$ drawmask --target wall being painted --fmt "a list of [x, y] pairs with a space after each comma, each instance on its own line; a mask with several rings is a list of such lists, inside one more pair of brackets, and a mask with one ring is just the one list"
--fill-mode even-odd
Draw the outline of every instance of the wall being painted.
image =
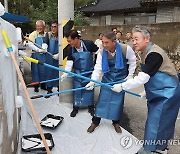
[[[0, 154], [15, 154], [17, 150], [18, 129], [17, 111], [16, 106], [15, 104], [17, 95], [17, 79], [15, 69], [11, 60], [11, 59], [8, 54], [4, 42], [2, 38], [1, 31], [0, 32]], [[1, 18], [0, 19], [0, 31], [2, 28], [5, 29], [8, 34], [10, 41], [14, 46], [15, 51], [17, 48], [18, 43], [16, 39], [17, 38], [16, 33], [16, 28], [11, 24], [5, 21]]]

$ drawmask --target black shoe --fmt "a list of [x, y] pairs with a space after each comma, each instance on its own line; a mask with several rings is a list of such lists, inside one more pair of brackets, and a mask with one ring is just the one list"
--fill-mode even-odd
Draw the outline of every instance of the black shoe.
[[39, 92], [39, 91], [38, 87], [35, 87], [34, 90], [34, 92]]
[[[52, 91], [48, 91], [47, 94], [54, 93]], [[51, 96], [45, 96], [45, 98], [49, 98]]]
[[92, 117], [93, 115], [94, 117], [94, 106], [88, 106], [88, 111]]
[[78, 112], [78, 110], [77, 109], [73, 109], [73, 110], [70, 114], [71, 117], [75, 117]]
[[42, 83], [40, 86], [42, 90], [47, 90], [45, 83]]

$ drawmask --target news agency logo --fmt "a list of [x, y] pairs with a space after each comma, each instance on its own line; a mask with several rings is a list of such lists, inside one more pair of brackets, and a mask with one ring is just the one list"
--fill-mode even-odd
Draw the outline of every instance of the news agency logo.
[[180, 139], [162, 140], [140, 140], [133, 138], [130, 136], [123, 136], [120, 140], [120, 145], [121, 145], [123, 149], [127, 149], [131, 147], [133, 145], [139, 146], [148, 145], [157, 145], [155, 146], [159, 145], [157, 146], [165, 145], [178, 146], [180, 145]]
[[120, 145], [125, 149], [126, 149], [130, 148], [133, 144], [133, 139], [129, 136], [123, 136], [120, 140]]

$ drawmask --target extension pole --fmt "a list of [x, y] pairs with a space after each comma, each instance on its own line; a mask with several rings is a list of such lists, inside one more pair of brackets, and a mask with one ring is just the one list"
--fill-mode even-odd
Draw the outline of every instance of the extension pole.
[[39, 132], [43, 142], [46, 150], [47, 152], [47, 154], [51, 154], [51, 152], [46, 141], [44, 134], [40, 125], [40, 123], [38, 119], [38, 117], [35, 111], [35, 109], [30, 98], [28, 91], [27, 91], [25, 83], [22, 75], [16, 60], [15, 57], [15, 56], [12, 51], [13, 51], [11, 43], [5, 30], [1, 30], [3, 39], [6, 46], [13, 62], [15, 67], [20, 81], [22, 85], [22, 87], [28, 102], [30, 108], [35, 121]]
[[[46, 67], [48, 67], [52, 69], [53, 69], [66, 73], [73, 75], [82, 79], [84, 79], [88, 81], [91, 81], [100, 85], [101, 86], [103, 86], [108, 88], [112, 88], [114, 87], [105, 83], [100, 82], [96, 80], [91, 79], [87, 77], [85, 77], [81, 75], [65, 70], [61, 68], [56, 67], [46, 63], [40, 62], [40, 61], [33, 58], [27, 57], [25, 57], [26, 60], [32, 62], [36, 64], [43, 65]], [[141, 97], [141, 95], [135, 93], [130, 91], [124, 90], [123, 91], [125, 92], [138, 97]]]
[[[31, 42], [36, 46], [41, 49], [43, 49], [40, 45], [34, 42], [27, 37], [25, 35], [24, 37], [27, 41]], [[53, 57], [53, 53], [52, 55], [51, 53], [47, 51], [46, 53], [47, 53], [51, 56]]]

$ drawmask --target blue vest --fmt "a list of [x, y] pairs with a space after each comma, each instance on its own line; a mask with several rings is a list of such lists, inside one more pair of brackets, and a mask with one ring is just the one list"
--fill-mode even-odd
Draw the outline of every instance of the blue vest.
[[[120, 120], [123, 111], [124, 99], [124, 94], [126, 93], [122, 92], [118, 93], [113, 91], [109, 88], [103, 87], [102, 85], [100, 92], [97, 104], [96, 103], [95, 116], [98, 117], [113, 120]], [[120, 69], [116, 69], [115, 66], [116, 59], [108, 59], [109, 71], [105, 73], [104, 74], [102, 80], [103, 83], [106, 83], [115, 82], [123, 79], [128, 75], [127, 66], [126, 60], [124, 56], [123, 57], [124, 68]]]
[[[55, 39], [50, 38], [49, 41], [48, 52], [49, 52], [54, 55], [55, 54], [59, 53], [58, 52], [58, 41], [59, 40]], [[46, 80], [55, 79], [55, 78], [59, 78], [59, 71], [51, 69], [47, 67], [46, 68]], [[59, 61], [58, 60], [54, 60], [51, 55], [47, 54], [46, 55], [46, 63], [52, 65], [56, 67], [60, 67], [57, 65], [59, 65]], [[59, 82], [57, 79], [56, 81], [48, 82], [46, 84], [47, 87], [55, 87], [59, 86]]]
[[[45, 76], [45, 67], [43, 65], [39, 65], [32, 63], [31, 64], [31, 68], [32, 80], [33, 82], [37, 82], [44, 81], [46, 79]], [[46, 54], [34, 53], [33, 52], [31, 57], [38, 60], [42, 62], [45, 62]], [[36, 43], [41, 46], [42, 46], [43, 41], [44, 37], [38, 37], [35, 39], [35, 43]]]
[[[74, 72], [78, 74], [85, 72], [87, 72], [93, 70], [93, 66], [94, 67], [92, 54], [88, 51], [85, 45], [82, 40], [83, 48], [84, 52], [74, 52], [74, 48], [72, 48], [72, 55], [74, 63], [73, 62]], [[85, 106], [89, 106], [94, 104], [94, 90], [78, 90], [80, 91], [76, 91], [73, 93], [74, 99], [74, 104], [72, 104], [76, 107]], [[73, 83], [73, 87], [76, 88], [85, 87], [86, 85], [89, 81], [76, 77], [74, 77]], [[91, 78], [91, 73], [87, 73], [89, 74], [82, 75], [89, 78]]]

